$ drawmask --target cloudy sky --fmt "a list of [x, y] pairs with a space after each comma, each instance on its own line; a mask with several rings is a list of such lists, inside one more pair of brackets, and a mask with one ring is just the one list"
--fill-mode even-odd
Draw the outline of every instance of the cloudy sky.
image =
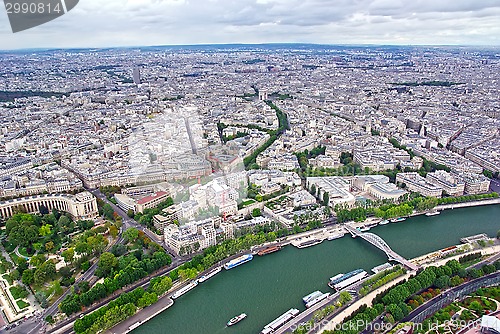
[[12, 34], [5, 9], [0, 7], [0, 49], [36, 48], [41, 47], [89, 47], [226, 43], [259, 43], [298, 42], [336, 44], [451, 44], [478, 45], [500, 45], [500, 0], [80, 0], [79, 4], [65, 15], [41, 26]]

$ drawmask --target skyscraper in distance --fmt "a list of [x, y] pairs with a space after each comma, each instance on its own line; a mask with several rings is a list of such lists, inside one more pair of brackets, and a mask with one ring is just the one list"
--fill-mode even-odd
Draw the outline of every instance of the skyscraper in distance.
[[135, 67], [133, 70], [133, 80], [135, 84], [139, 84], [141, 83], [140, 76], [140, 71], [139, 67]]

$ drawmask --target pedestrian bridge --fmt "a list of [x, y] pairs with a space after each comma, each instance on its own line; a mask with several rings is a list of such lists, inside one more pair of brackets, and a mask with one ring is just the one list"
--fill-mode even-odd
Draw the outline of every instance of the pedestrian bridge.
[[387, 243], [379, 236], [375, 234], [371, 233], [364, 233], [357, 229], [345, 223], [344, 227], [350, 232], [352, 236], [356, 237], [360, 237], [386, 253], [388, 259], [394, 261], [398, 262], [412, 270], [417, 270], [418, 266], [414, 264], [400, 255], [393, 251]]

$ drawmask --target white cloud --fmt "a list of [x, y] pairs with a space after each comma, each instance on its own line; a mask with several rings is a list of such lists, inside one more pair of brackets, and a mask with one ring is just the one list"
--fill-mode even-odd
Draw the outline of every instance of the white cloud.
[[495, 0], [343, 0], [141, 0], [80, 0], [79, 4], [68, 14], [44, 25], [12, 35], [5, 11], [0, 10], [0, 37], [2, 49], [49, 47], [94, 47], [140, 45], [216, 43], [254, 43], [277, 42], [343, 43], [412, 44], [475, 44], [500, 45], [500, 2]]

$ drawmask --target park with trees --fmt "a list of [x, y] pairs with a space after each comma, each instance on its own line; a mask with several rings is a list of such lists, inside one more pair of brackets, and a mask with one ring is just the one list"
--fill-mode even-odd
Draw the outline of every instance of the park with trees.
[[80, 289], [66, 296], [60, 304], [59, 309], [68, 316], [72, 314], [80, 311], [83, 307], [87, 307], [107, 296], [124, 287], [138, 281], [171, 263], [171, 258], [159, 245], [152, 241], [142, 232], [133, 227], [128, 229], [122, 234], [125, 240], [125, 244], [115, 244], [107, 251], [101, 252], [98, 259], [95, 275], [103, 279], [103, 283], [98, 283], [89, 289]]
[[147, 289], [139, 287], [130, 292], [122, 294], [117, 298], [113, 300], [104, 306], [89, 314], [75, 321], [73, 328], [76, 333], [84, 333], [89, 334], [98, 333], [106, 330], [132, 316], [139, 310], [157, 302], [159, 297], [166, 293], [172, 286], [172, 280], [168, 277], [156, 277], [151, 280]]
[[[5, 221], [5, 228], [0, 237], [3, 246], [11, 261], [2, 256], [0, 266], [3, 278], [14, 286], [25, 287], [27, 291], [33, 294], [41, 307], [46, 308], [60, 296], [66, 288], [73, 284], [77, 275], [87, 270], [90, 266], [90, 260], [102, 253], [112, 239], [117, 238], [118, 228], [110, 222], [105, 222], [98, 227], [94, 227], [95, 222], [86, 220], [74, 221], [70, 215], [56, 210], [50, 212], [42, 206], [39, 214], [17, 213]], [[17, 291], [15, 287], [13, 291]]]
[[[481, 288], [474, 292], [468, 297], [461, 301], [455, 301], [439, 310], [426, 319], [422, 324], [422, 328], [418, 328], [416, 333], [425, 333], [430, 330], [444, 330], [444, 324], [453, 318], [459, 320], [468, 322], [476, 320], [482, 316], [497, 310], [497, 302], [500, 302], [500, 287], [494, 286], [490, 287]], [[425, 301], [436, 295], [436, 290], [429, 289], [431, 292], [424, 292], [419, 297]], [[418, 303], [413, 304], [415, 301], [411, 299], [412, 305], [417, 305]]]

